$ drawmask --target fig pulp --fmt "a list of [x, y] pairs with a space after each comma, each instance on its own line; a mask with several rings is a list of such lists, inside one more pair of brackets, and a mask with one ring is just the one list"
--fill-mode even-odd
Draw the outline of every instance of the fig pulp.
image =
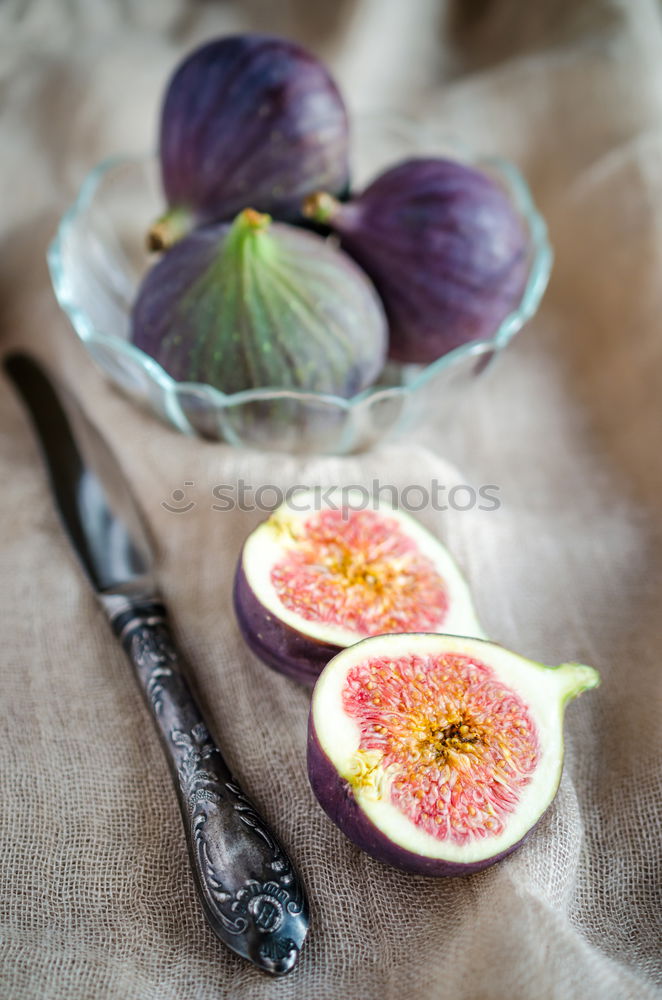
[[248, 537], [241, 554], [235, 577], [234, 600], [237, 619], [246, 643], [267, 665], [303, 683], [312, 684], [328, 661], [341, 649], [365, 637], [384, 633], [431, 630], [482, 636], [466, 582], [445, 547], [410, 516], [381, 500], [365, 508], [365, 496], [348, 490], [325, 491], [324, 502], [314, 490], [299, 490]]
[[368, 278], [348, 256], [318, 236], [283, 223], [272, 223], [268, 216], [247, 209], [230, 225], [203, 228], [187, 236], [166, 253], [145, 276], [132, 312], [132, 341], [153, 358], [176, 380], [208, 383], [228, 394], [260, 387], [301, 389], [350, 397], [370, 384], [380, 372], [386, 351], [386, 323], [381, 304]]
[[164, 249], [196, 224], [228, 221], [248, 205], [286, 220], [299, 217], [302, 198], [321, 187], [339, 195], [348, 184], [348, 127], [346, 110], [337, 88], [325, 67], [312, 55], [291, 41], [254, 34], [243, 34], [214, 40], [193, 51], [177, 68], [168, 85], [162, 109], [160, 136], [160, 157], [163, 186], [170, 210], [151, 230], [150, 242], [153, 249]]
[[401, 362], [429, 363], [465, 343], [495, 335], [501, 321], [519, 305], [527, 274], [527, 239], [520, 217], [505, 191], [481, 171], [447, 159], [424, 158], [405, 161], [379, 176], [361, 195], [343, 204], [327, 193], [317, 193], [306, 200], [303, 213], [316, 221], [328, 225], [340, 235], [342, 245], [372, 278], [385, 304], [390, 330], [389, 356]]
[[324, 669], [314, 688], [309, 719], [308, 768], [311, 785], [325, 812], [352, 841], [374, 858], [404, 870], [433, 876], [470, 874], [499, 861], [523, 842], [553, 800], [560, 780], [563, 757], [563, 714], [566, 703], [600, 681], [594, 668], [569, 662], [555, 668], [534, 663], [489, 641], [444, 635], [412, 634], [371, 637], [339, 653]]

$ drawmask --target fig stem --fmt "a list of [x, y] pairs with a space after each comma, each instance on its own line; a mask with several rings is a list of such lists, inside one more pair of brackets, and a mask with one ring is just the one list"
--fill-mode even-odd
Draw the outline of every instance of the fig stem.
[[245, 208], [237, 217], [235, 222], [239, 224], [242, 228], [246, 228], [257, 231], [266, 230], [271, 222], [271, 216], [251, 208]]
[[586, 690], [599, 686], [600, 682], [600, 676], [596, 670], [589, 666], [573, 662], [560, 664], [555, 670], [562, 684], [564, 701], [570, 701]]
[[318, 191], [306, 197], [302, 204], [302, 212], [305, 217], [319, 223], [326, 223], [333, 219], [341, 206], [339, 201], [334, 197], [328, 193], [323, 191]]
[[193, 221], [191, 214], [188, 209], [181, 207], [172, 207], [152, 224], [147, 236], [147, 246], [150, 251], [163, 251], [168, 249], [187, 234], [192, 229]]
[[218, 259], [223, 268], [228, 261], [235, 262], [230, 266], [237, 267], [242, 271], [248, 266], [248, 261], [259, 259], [263, 264], [272, 259], [277, 252], [277, 247], [269, 231], [272, 221], [271, 216], [265, 213], [261, 213], [251, 208], [246, 208], [237, 214], [232, 223]]

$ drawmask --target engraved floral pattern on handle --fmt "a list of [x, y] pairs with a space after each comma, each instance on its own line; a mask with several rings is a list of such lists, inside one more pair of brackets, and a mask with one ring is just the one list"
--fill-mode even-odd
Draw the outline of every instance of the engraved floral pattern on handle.
[[167, 630], [161, 622], [156, 619], [138, 627], [131, 635], [130, 659], [146, 674], [144, 682], [145, 690], [154, 710], [158, 714], [162, 707], [163, 682], [172, 676], [172, 665], [176, 664], [176, 653]]
[[[183, 795], [192, 821], [193, 837], [199, 863], [210, 891], [218, 906], [219, 915], [228, 931], [234, 934], [244, 933], [251, 919], [259, 933], [271, 934], [280, 929], [286, 912], [297, 914], [303, 909], [303, 898], [288, 859], [249, 801], [235, 782], [226, 780], [221, 787], [215, 773], [204, 764], [218, 752], [204, 724], [199, 722], [188, 734], [175, 729], [170, 734], [173, 742], [182, 752], [179, 774]], [[227, 891], [224, 885], [222, 875], [214, 864], [205, 832], [208, 816], [206, 808], [200, 809], [201, 802], [216, 805], [229, 796], [242, 823], [263, 840], [271, 855], [268, 865], [274, 873], [273, 879], [262, 883], [254, 879], [248, 880], [233, 893]], [[287, 940], [288, 946], [295, 947], [294, 942]], [[295, 896], [291, 896], [291, 887], [295, 888]]]
[[177, 785], [192, 864], [205, 913], [214, 931], [234, 949], [276, 975], [289, 970], [295, 963], [309, 924], [305, 892], [286, 853], [230, 772], [197, 707], [179, 667], [179, 657], [162, 607], [151, 604], [135, 606], [119, 616], [114, 626], [134, 666], [165, 747]]

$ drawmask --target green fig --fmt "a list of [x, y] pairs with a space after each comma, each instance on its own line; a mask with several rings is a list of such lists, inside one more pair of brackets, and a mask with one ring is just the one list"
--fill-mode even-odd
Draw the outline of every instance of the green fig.
[[381, 303], [369, 279], [347, 255], [321, 236], [285, 224], [272, 222], [269, 216], [247, 208], [231, 223], [200, 229], [181, 240], [156, 263], [143, 280], [132, 314], [132, 340], [178, 382], [207, 383], [228, 394], [256, 388], [293, 389], [351, 397], [376, 379], [386, 358], [387, 326]]

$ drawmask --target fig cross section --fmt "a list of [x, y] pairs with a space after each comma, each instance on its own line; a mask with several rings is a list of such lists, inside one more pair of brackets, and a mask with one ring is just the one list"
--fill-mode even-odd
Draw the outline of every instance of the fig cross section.
[[366, 497], [359, 491], [334, 491], [322, 493], [298, 490], [290, 503], [283, 504], [248, 537], [240, 558], [235, 581], [235, 607], [239, 625], [249, 646], [268, 666], [304, 682], [312, 684], [326, 663], [340, 650], [367, 636], [396, 632], [434, 631], [480, 636], [484, 634], [476, 616], [466, 582], [446, 548], [408, 514], [380, 500], [366, 506]]
[[523, 843], [555, 797], [561, 775], [563, 758], [563, 716], [566, 703], [600, 681], [595, 669], [571, 662], [554, 668], [530, 661], [487, 640], [436, 634], [401, 634], [370, 637], [339, 653], [322, 672], [313, 692], [309, 724], [308, 767], [312, 788], [326, 813], [353, 842], [377, 859], [412, 872], [431, 875], [469, 874], [495, 863]]

